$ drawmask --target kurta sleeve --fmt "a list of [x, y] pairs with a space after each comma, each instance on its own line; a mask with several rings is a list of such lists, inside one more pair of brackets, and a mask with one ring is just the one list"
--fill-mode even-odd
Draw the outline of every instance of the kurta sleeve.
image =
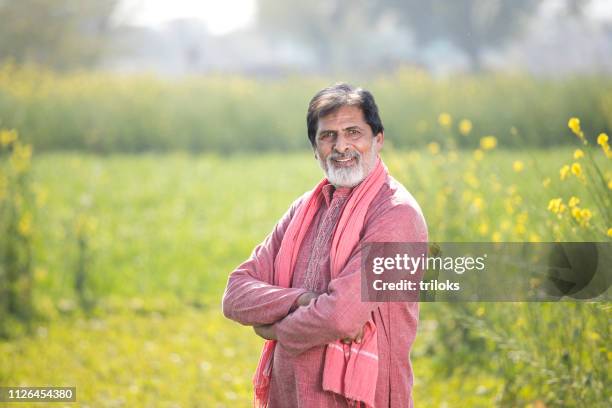
[[255, 248], [249, 259], [238, 266], [229, 276], [222, 302], [223, 314], [228, 318], [245, 325], [260, 325], [274, 323], [287, 315], [299, 296], [308, 291], [301, 288], [286, 288], [273, 285], [273, 271], [275, 258], [286, 230], [297, 208], [306, 195], [306, 194], [294, 202], [264, 241]]
[[[321, 295], [305, 307], [300, 307], [275, 325], [278, 341], [290, 354], [297, 355], [311, 348], [329, 343], [342, 338], [355, 336], [370, 317], [372, 311], [379, 307], [381, 303], [361, 301], [361, 260], [362, 246], [358, 245], [344, 268], [337, 278], [330, 280], [327, 292]], [[392, 207], [368, 222], [361, 243], [374, 242], [427, 242], [427, 228], [421, 212], [411, 205], [403, 203]]]

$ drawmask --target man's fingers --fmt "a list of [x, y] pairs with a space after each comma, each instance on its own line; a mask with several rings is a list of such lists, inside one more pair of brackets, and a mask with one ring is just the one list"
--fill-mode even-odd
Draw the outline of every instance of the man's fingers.
[[361, 342], [363, 339], [365, 331], [365, 325], [360, 331], [355, 338], [355, 343], [361, 343]]
[[268, 328], [270, 326], [264, 325], [260, 325], [262, 326], [253, 326], [253, 328], [256, 334], [261, 337], [267, 340], [271, 339], [270, 338], [270, 336], [268, 332], [269, 331]]
[[352, 342], [359, 343], [363, 340], [365, 331], [365, 326], [353, 337], [347, 337], [340, 340], [342, 343], [347, 344], [351, 344]]
[[317, 298], [318, 296], [316, 293], [312, 292], [306, 292], [300, 296], [297, 301], [298, 306], [308, 306], [311, 300]]

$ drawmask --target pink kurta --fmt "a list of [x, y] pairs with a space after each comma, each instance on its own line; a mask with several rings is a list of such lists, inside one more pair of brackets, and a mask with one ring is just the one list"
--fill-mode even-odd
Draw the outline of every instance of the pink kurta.
[[[230, 275], [223, 300], [223, 311], [226, 317], [246, 325], [276, 324], [278, 342], [274, 355], [269, 407], [342, 407], [348, 405], [343, 397], [322, 389], [322, 374], [326, 344], [338, 339], [352, 336], [360, 330], [373, 312], [378, 336], [379, 371], [376, 389], [375, 407], [413, 407], [411, 394], [413, 378], [409, 355], [416, 334], [418, 318], [418, 303], [397, 302], [393, 303], [362, 302], [360, 283], [361, 269], [360, 245], [356, 248], [338, 277], [330, 282], [330, 249], [333, 232], [351, 189], [345, 188], [334, 189], [331, 184], [323, 187], [325, 200], [310, 226], [299, 252], [290, 289], [272, 285], [274, 259], [289, 223], [299, 205], [306, 197], [308, 193], [296, 200], [265, 241], [256, 247], [251, 256]], [[390, 176], [372, 202], [366, 215], [360, 242], [427, 242], [427, 228], [420, 208], [408, 191]], [[322, 294], [308, 305], [288, 314], [298, 297], [308, 290]]]

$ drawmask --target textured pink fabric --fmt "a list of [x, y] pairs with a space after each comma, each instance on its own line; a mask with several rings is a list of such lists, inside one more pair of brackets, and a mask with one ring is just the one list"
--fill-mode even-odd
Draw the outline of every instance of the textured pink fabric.
[[[356, 332], [372, 317], [377, 329], [379, 374], [375, 390], [375, 407], [411, 407], [412, 372], [409, 360], [409, 351], [415, 337], [419, 306], [415, 303], [376, 303], [360, 302], [360, 244], [356, 247], [337, 277], [331, 278], [330, 257], [331, 243], [327, 234], [338, 221], [339, 213], [337, 209], [345, 204], [350, 190], [327, 185], [322, 188], [323, 202], [305, 236], [298, 255], [290, 288], [283, 288], [273, 283], [273, 263], [287, 228], [299, 205], [306, 199], [307, 194], [297, 200], [262, 244], [255, 248], [251, 257], [236, 269], [230, 276], [223, 301], [223, 310], [226, 316], [243, 324], [252, 325], [275, 323], [279, 342], [274, 351], [269, 406], [274, 407], [318, 407], [347, 406], [346, 400], [322, 388], [326, 345]], [[413, 197], [398, 183], [389, 176], [368, 208], [359, 242], [423, 242], [427, 240], [427, 229], [421, 212]], [[307, 290], [316, 290], [322, 294], [307, 307], [302, 307], [288, 314], [295, 300]]]

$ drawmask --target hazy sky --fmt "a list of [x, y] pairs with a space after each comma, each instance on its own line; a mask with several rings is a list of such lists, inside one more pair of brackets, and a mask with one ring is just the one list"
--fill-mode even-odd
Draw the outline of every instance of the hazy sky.
[[121, 21], [137, 25], [152, 26], [159, 26], [171, 20], [179, 18], [194, 18], [204, 20], [211, 34], [216, 35], [224, 34], [247, 25], [253, 21], [254, 17], [256, 0], [225, 0], [219, 1], [207, 0], [122, 0], [116, 17]]
[[[162, 25], [171, 20], [179, 18], [194, 18], [204, 20], [211, 34], [216, 35], [224, 34], [245, 26], [253, 22], [256, 8], [256, 0], [131, 0], [121, 0], [120, 7], [117, 13], [117, 18], [121, 21], [133, 24], [153, 27]], [[599, 19], [612, 19], [612, 0], [592, 0], [588, 12], [588, 16]], [[553, 11], [558, 4], [562, 4], [562, 0], [549, 0], [548, 9]]]

